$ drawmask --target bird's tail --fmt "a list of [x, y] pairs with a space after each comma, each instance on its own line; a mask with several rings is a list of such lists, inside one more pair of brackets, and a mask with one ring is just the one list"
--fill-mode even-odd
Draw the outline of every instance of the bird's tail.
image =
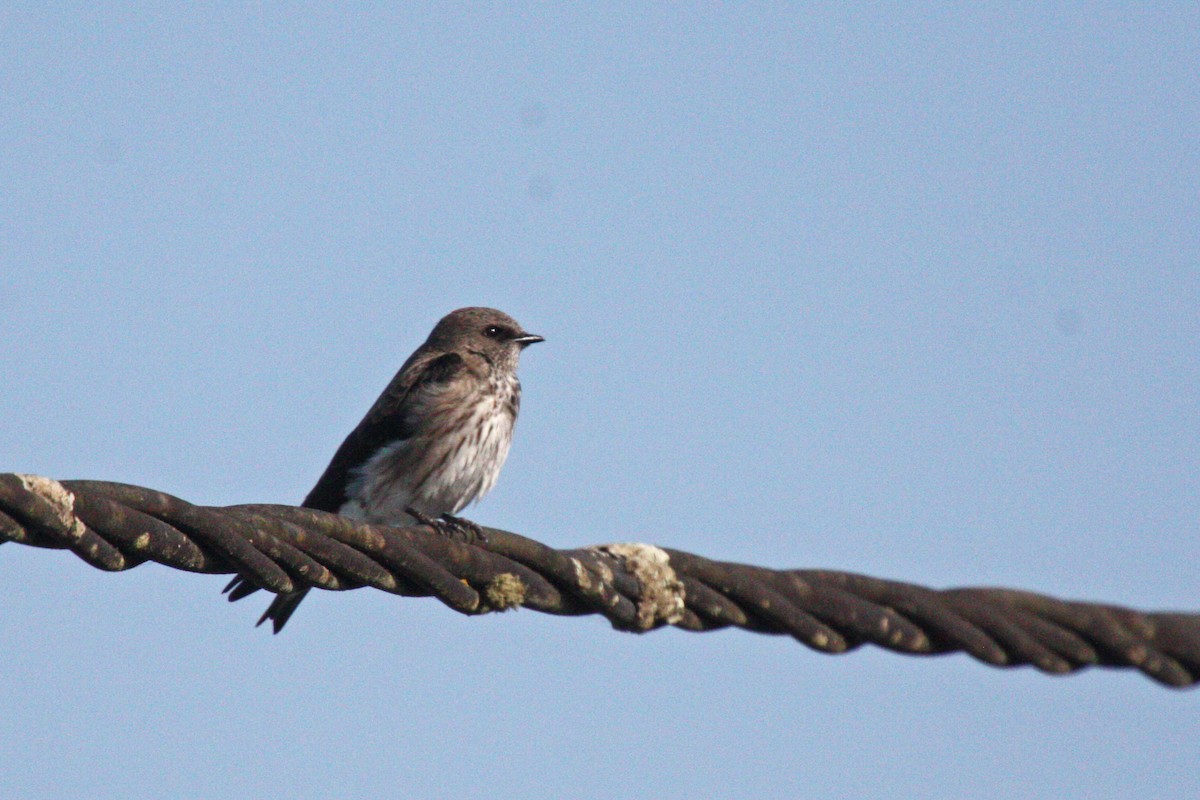
[[272, 620], [274, 634], [279, 633], [310, 589], [306, 587], [295, 592], [284, 594], [278, 594], [264, 613], [256, 625], [260, 626], [268, 619]]
[[[309, 591], [307, 587], [294, 592], [277, 594], [256, 625], [260, 626], [269, 619], [273, 622], [273, 633], [279, 633], [300, 603]], [[238, 575], [224, 588], [224, 593], [228, 594], [230, 602], [239, 600], [257, 591], [258, 587]]]

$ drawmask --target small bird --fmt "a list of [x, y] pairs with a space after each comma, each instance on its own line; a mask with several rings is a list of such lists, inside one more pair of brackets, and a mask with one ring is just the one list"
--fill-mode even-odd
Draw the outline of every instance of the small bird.
[[[439, 321], [425, 342], [410, 356], [356, 428], [347, 437], [301, 506], [331, 512], [370, 523], [400, 526], [418, 522], [431, 525], [448, 534], [458, 533], [483, 538], [478, 525], [452, 515], [487, 493], [495, 483], [509, 451], [521, 393], [516, 371], [522, 349], [544, 338], [524, 331], [513, 318], [493, 308], [469, 307], [453, 311]], [[278, 634], [309, 589], [305, 589], [277, 596], [257, 624], [271, 619]], [[226, 586], [231, 602], [254, 592], [258, 588], [239, 577]]]

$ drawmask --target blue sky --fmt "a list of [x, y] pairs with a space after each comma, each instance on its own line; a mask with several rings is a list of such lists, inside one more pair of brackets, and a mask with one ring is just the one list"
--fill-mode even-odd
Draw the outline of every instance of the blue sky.
[[[766, 566], [839, 568], [938, 586], [1004, 585], [1143, 608], [1200, 609], [1200, 414], [1200, 10], [1183, 3], [851, 6], [439, 5], [184, 9], [173, 6], [0, 6], [0, 470], [141, 483], [199, 503], [298, 502], [395, 370], [443, 313], [463, 305], [496, 305], [548, 340], [523, 358], [524, 400], [514, 448], [497, 488], [468, 516], [563, 547], [635, 539]], [[0, 548], [0, 757], [10, 798], [295, 796], [758, 797], [1114, 798], [1200, 794], [1197, 694], [1166, 691], [1135, 674], [1096, 670], [1064, 679], [984, 667], [961, 656], [919, 660], [867, 649], [832, 659], [787, 640], [741, 633], [618, 635], [599, 619], [557, 619], [526, 612], [468, 620], [435, 603], [364, 591], [311, 597], [279, 638], [253, 626], [266, 598], [226, 604], [222, 579], [147, 566], [118, 575], [97, 573], [66, 553]]]

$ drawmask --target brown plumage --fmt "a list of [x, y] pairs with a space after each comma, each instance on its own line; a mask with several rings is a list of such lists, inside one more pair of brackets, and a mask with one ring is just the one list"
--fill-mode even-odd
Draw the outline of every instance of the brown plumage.
[[[332, 512], [368, 522], [399, 526], [413, 523], [414, 518], [441, 518], [445, 529], [478, 529], [471, 523], [451, 516], [492, 489], [507, 456], [520, 402], [520, 385], [516, 375], [520, 351], [543, 338], [524, 332], [518, 322], [496, 309], [472, 307], [455, 310], [440, 320], [425, 342], [410, 356], [356, 428], [347, 436], [318, 482], [307, 496], [302, 506]], [[272, 619], [275, 632], [280, 631], [308, 590], [277, 596], [259, 622]], [[254, 592], [254, 587], [238, 578], [227, 587], [232, 601]]]

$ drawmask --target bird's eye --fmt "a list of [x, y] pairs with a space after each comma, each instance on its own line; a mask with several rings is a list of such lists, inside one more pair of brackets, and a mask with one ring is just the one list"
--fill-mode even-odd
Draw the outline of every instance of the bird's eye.
[[502, 332], [501, 328], [497, 326], [490, 326], [485, 328], [483, 332], [484, 336], [491, 338], [499, 338]]

